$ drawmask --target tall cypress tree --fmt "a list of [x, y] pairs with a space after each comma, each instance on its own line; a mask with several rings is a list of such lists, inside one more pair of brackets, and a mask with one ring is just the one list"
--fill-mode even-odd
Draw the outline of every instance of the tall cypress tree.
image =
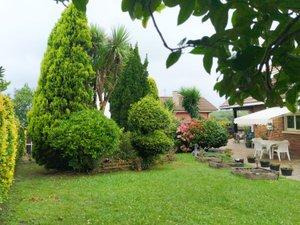
[[127, 128], [127, 124], [128, 112], [132, 104], [138, 101], [149, 93], [149, 87], [147, 79], [148, 75], [147, 69], [148, 63], [146, 59], [144, 63], [142, 63], [139, 53], [138, 46], [136, 46], [132, 51], [129, 57], [126, 65], [113, 93], [110, 101], [110, 105], [111, 117], [122, 127]]
[[84, 13], [77, 10], [72, 3], [64, 12], [50, 35], [47, 48], [41, 67], [41, 72], [36, 92], [34, 98], [33, 107], [30, 113], [29, 120], [29, 130], [33, 143], [33, 155], [39, 165], [43, 165], [47, 168], [51, 168], [62, 169], [66, 167], [66, 161], [59, 152], [51, 148], [48, 139], [48, 135], [57, 120], [67, 118], [73, 112], [93, 107], [93, 82], [95, 75], [92, 66], [91, 59], [88, 54], [91, 47], [91, 37], [86, 17]]

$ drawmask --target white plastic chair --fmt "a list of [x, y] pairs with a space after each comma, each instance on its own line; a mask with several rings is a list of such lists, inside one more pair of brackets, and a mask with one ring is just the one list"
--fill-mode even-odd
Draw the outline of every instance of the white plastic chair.
[[254, 144], [255, 153], [254, 154], [255, 158], [258, 154], [261, 160], [262, 157], [264, 152], [268, 153], [268, 151], [266, 147], [261, 143], [262, 139], [260, 138], [253, 138], [252, 140]]
[[274, 147], [273, 148], [273, 153], [276, 152], [278, 157], [278, 160], [281, 161], [281, 157], [280, 154], [282, 153], [286, 153], [289, 161], [291, 161], [290, 155], [289, 152], [289, 141], [285, 140], [279, 143]]

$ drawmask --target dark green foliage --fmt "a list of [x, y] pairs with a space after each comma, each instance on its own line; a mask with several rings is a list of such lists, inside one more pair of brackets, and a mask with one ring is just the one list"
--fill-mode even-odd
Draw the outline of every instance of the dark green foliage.
[[137, 153], [135, 149], [133, 147], [131, 142], [132, 140], [132, 133], [128, 131], [122, 133], [120, 139], [119, 150], [117, 156], [119, 158], [123, 160], [131, 160], [136, 158], [137, 157]]
[[85, 110], [83, 111], [74, 113], [67, 119], [59, 121], [56, 125], [50, 132], [49, 137], [49, 141], [52, 148], [59, 152], [66, 161], [65, 169], [79, 171], [88, 171], [92, 170], [97, 166], [100, 159], [114, 155], [118, 150], [119, 140], [121, 132], [115, 122], [105, 117], [102, 112], [95, 110]]
[[111, 117], [117, 122], [120, 127], [124, 127], [127, 131], [128, 127], [127, 120], [128, 116], [128, 112], [132, 104], [138, 101], [149, 93], [149, 88], [147, 80], [148, 75], [147, 68], [148, 64], [147, 61], [143, 64], [140, 57], [137, 45], [135, 48], [131, 50], [131, 54], [129, 55], [127, 65], [126, 65], [118, 83], [115, 89], [112, 94], [110, 104]]
[[154, 79], [150, 77], [148, 77], [149, 92], [149, 96], [150, 95], [157, 100], [159, 99], [159, 95], [158, 90], [156, 83]]
[[5, 91], [10, 83], [10, 82], [5, 81], [4, 78], [4, 73], [5, 71], [3, 67], [1, 65], [0, 68], [0, 92]]
[[122, 10], [129, 13], [132, 19], [141, 19], [144, 27], [154, 11], [160, 12], [163, 8], [179, 6], [179, 12], [177, 21], [178, 25], [184, 23], [192, 16], [196, 17], [203, 22], [209, 21], [215, 27], [215, 32], [210, 36], [200, 36], [195, 40], [185, 38], [174, 48], [165, 43], [164, 44], [171, 52], [167, 60], [167, 68], [177, 62], [185, 48], [190, 48], [192, 54], [198, 54], [203, 56], [203, 66], [207, 72], [211, 73], [214, 61], [218, 63], [216, 70], [222, 74], [215, 87], [219, 94], [229, 99], [230, 104], [242, 104], [247, 97], [251, 96], [260, 101], [264, 101], [267, 106], [286, 106], [293, 111], [297, 111], [297, 104], [300, 91], [300, 61], [299, 50], [300, 16], [299, 12], [300, 1], [296, 0], [200, 0], [145, 0], [141, 1], [131, 0], [122, 0]]
[[36, 92], [34, 96], [34, 100], [33, 107], [29, 116], [29, 127], [30, 135], [33, 141], [33, 155], [39, 165], [44, 165], [48, 168], [62, 169], [68, 162], [62, 156], [61, 152], [52, 148], [48, 140], [48, 134], [54, 125], [56, 120], [67, 118], [71, 113], [93, 107], [93, 81], [95, 77], [90, 58], [88, 52], [91, 47], [91, 38], [85, 14], [77, 9], [71, 4], [64, 12], [49, 37], [47, 50], [42, 61], [41, 72]]
[[192, 118], [198, 118], [199, 116], [199, 107], [200, 93], [198, 89], [194, 87], [192, 88], [181, 88], [180, 93], [183, 97], [183, 99], [182, 104], [185, 110], [189, 113]]
[[218, 148], [226, 145], [228, 140], [228, 133], [226, 129], [219, 123], [215, 120], [202, 120], [198, 122], [202, 125], [193, 130], [193, 127], [191, 132], [194, 136], [194, 138], [192, 142], [196, 144], [197, 143], [200, 147], [205, 148]]
[[129, 127], [133, 134], [132, 142], [133, 146], [138, 152], [139, 156], [143, 158], [143, 168], [146, 168], [150, 166], [158, 155], [167, 151], [171, 149], [174, 144], [172, 135], [174, 126], [174, 122], [172, 114], [157, 100], [150, 96], [146, 96], [145, 98], [134, 104], [129, 112], [128, 123]]
[[23, 128], [26, 128], [28, 124], [28, 122], [27, 115], [32, 106], [32, 104], [34, 92], [28, 85], [29, 84], [25, 84], [21, 89], [15, 91], [13, 102], [14, 104], [15, 113], [19, 120], [20, 124]]

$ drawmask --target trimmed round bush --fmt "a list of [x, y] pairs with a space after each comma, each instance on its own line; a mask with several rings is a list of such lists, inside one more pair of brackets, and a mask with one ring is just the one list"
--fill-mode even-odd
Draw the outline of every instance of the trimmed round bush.
[[139, 153], [139, 155], [143, 158], [148, 158], [150, 159], [155, 156], [162, 153], [166, 152], [166, 151], [171, 149], [174, 144], [173, 140], [169, 137], [162, 131], [161, 130], [157, 130], [152, 133], [147, 135], [143, 135], [135, 134], [132, 139], [132, 143], [135, 148]]
[[157, 100], [150, 96], [146, 96], [146, 97], [134, 104], [129, 112], [128, 124], [133, 134], [132, 141], [133, 146], [137, 151], [139, 155], [143, 161], [143, 169], [147, 168], [153, 163], [155, 158], [160, 154], [165, 152], [171, 149], [174, 144], [173, 139], [174, 122], [173, 115]]
[[71, 114], [70, 119], [62, 120], [56, 124], [49, 134], [49, 142], [52, 148], [60, 152], [66, 163], [67, 161], [66, 169], [78, 171], [87, 171], [92, 170], [97, 166], [100, 159], [114, 155], [118, 150], [121, 131], [114, 121], [105, 117], [102, 113], [96, 110], [85, 110]]
[[143, 134], [147, 134], [155, 131], [156, 130], [167, 130], [171, 128], [173, 121], [172, 115], [161, 103], [161, 102], [155, 99], [151, 96], [146, 96], [141, 100], [137, 103], [133, 104], [131, 109], [129, 112], [128, 123], [130, 131], [138, 131]]

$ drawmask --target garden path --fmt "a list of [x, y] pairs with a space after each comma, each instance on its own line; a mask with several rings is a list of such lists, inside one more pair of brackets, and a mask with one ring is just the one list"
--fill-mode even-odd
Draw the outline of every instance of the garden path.
[[[234, 159], [235, 158], [244, 158], [246, 161], [247, 156], [253, 155], [254, 153], [254, 149], [250, 148], [246, 148], [245, 144], [242, 140], [240, 143], [235, 143], [233, 139], [230, 139], [228, 142], [227, 146], [223, 147], [226, 148], [232, 149]], [[283, 158], [282, 162], [281, 160], [281, 165], [290, 165], [292, 166], [294, 170], [292, 176], [286, 178], [298, 180], [300, 181], [300, 160], [299, 156], [296, 157], [292, 155], [291, 157], [292, 159], [290, 163], [287, 159], [288, 158]], [[279, 159], [275, 158], [271, 161], [278, 162], [278, 160]]]

